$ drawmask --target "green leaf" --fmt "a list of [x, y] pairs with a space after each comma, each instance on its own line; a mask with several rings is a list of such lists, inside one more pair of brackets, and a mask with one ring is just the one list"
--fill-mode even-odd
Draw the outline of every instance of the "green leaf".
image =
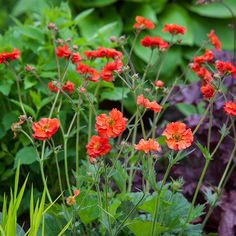
[[92, 9], [88, 9], [84, 11], [83, 11], [75, 17], [74, 22], [76, 24], [80, 23], [81, 20], [85, 18], [89, 15], [94, 11], [93, 7]]
[[39, 12], [43, 9], [49, 6], [45, 0], [39, 0], [41, 1], [35, 0], [19, 0], [19, 2], [18, 0], [14, 6], [12, 13], [13, 16], [18, 16], [26, 12], [28, 12], [32, 14], [34, 12]]
[[37, 154], [34, 148], [32, 147], [25, 147], [23, 148], [17, 152], [15, 160], [14, 167], [15, 169], [17, 166], [19, 160], [21, 164], [29, 165], [33, 163], [37, 160]]
[[[141, 220], [133, 220], [128, 222], [128, 226], [127, 226], [132, 232], [136, 236], [149, 236], [151, 235], [152, 227], [152, 222], [145, 222]], [[169, 228], [160, 225], [159, 223], [156, 223], [156, 230], [155, 232], [159, 234], [166, 231]]]
[[6, 131], [10, 129], [13, 122], [14, 123], [18, 121], [19, 114], [20, 115], [18, 111], [11, 111], [3, 115], [2, 122], [3, 126]]
[[180, 112], [181, 112], [186, 116], [190, 116], [194, 114], [197, 114], [198, 113], [196, 107], [194, 105], [183, 103], [178, 103], [177, 105], [176, 103], [177, 110], [178, 108]]
[[39, 28], [31, 26], [23, 26], [23, 25], [19, 28], [21, 33], [21, 34], [27, 37], [28, 38], [33, 39], [37, 41], [42, 44], [43, 42], [44, 44], [44, 35], [43, 33]]
[[[92, 37], [97, 34], [98, 30], [107, 25], [111, 23], [118, 22], [118, 23], [117, 27], [113, 28], [109, 36], [113, 35], [118, 36], [119, 36], [122, 30], [122, 22], [121, 18], [114, 7], [109, 7], [101, 9], [95, 11], [91, 14], [86, 17], [87, 18], [81, 19], [78, 23], [79, 28], [83, 37], [89, 38]], [[95, 25], [94, 21], [95, 22], [97, 23]]]
[[30, 90], [29, 95], [30, 93], [30, 97], [32, 98], [33, 105], [34, 104], [38, 111], [41, 103], [41, 94], [32, 90]]
[[8, 96], [11, 90], [12, 84], [13, 86], [14, 81], [9, 79], [0, 79], [0, 91], [3, 95]]
[[116, 2], [118, 0], [91, 0], [87, 1], [81, 0], [73, 0], [74, 4], [81, 7], [81, 6], [84, 7], [103, 7], [111, 4]]
[[129, 89], [124, 87], [125, 88], [121, 87], [116, 87], [112, 90], [110, 90], [102, 92], [100, 97], [100, 101], [102, 101], [106, 99], [109, 100], [113, 101], [117, 101], [127, 98], [127, 96], [130, 91]]
[[168, 4], [165, 8], [165, 10], [161, 14], [159, 18], [160, 24], [159, 22], [158, 27], [150, 32], [153, 36], [157, 36], [155, 35], [161, 36], [164, 40], [169, 41], [171, 40], [172, 36], [168, 33], [161, 32], [164, 26], [164, 24], [177, 24], [186, 27], [187, 30], [185, 34], [186, 35], [176, 36], [175, 39], [178, 38], [182, 39], [181, 44], [189, 45], [193, 45], [193, 34], [191, 24], [191, 18], [189, 14], [186, 10], [185, 8], [178, 4]]
[[200, 15], [215, 18], [233, 18], [231, 11], [232, 11], [235, 17], [236, 13], [236, 1], [234, 0], [224, 0], [223, 3], [225, 4], [223, 4], [219, 2], [215, 2], [208, 4], [196, 5], [192, 5], [186, 4], [187, 8], [191, 11]]

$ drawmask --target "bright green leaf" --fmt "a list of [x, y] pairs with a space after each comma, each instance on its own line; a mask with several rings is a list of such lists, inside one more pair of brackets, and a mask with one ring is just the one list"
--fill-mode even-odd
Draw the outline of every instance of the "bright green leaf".
[[37, 154], [34, 148], [32, 147], [25, 147], [23, 148], [17, 152], [15, 160], [14, 167], [15, 169], [17, 166], [19, 160], [22, 165], [26, 164], [24, 165], [29, 165], [33, 163], [37, 160]]

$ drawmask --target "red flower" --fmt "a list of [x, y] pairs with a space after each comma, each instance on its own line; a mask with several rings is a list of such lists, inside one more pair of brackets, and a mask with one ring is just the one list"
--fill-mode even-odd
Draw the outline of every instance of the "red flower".
[[189, 67], [195, 72], [197, 76], [201, 78], [203, 81], [203, 85], [205, 85], [209, 83], [213, 78], [211, 74], [205, 67], [201, 67], [198, 63], [192, 63], [188, 65], [190, 66]]
[[73, 54], [72, 52], [71, 60], [73, 64], [75, 64], [79, 63], [82, 59], [79, 53], [78, 52], [74, 52]]
[[231, 74], [234, 78], [236, 75], [236, 68], [232, 63], [228, 62], [220, 61], [216, 61], [215, 64], [216, 69], [218, 70], [221, 75], [227, 74]]
[[185, 124], [181, 122], [170, 122], [166, 127], [163, 133], [161, 134], [166, 137], [165, 138], [167, 145], [170, 149], [177, 150], [181, 150], [190, 147], [193, 141], [193, 135], [191, 129], [187, 129]]
[[209, 85], [211, 84], [207, 84], [200, 87], [202, 88], [200, 88], [202, 95], [203, 93], [204, 98], [208, 99], [213, 97], [214, 95], [214, 91], [215, 91], [213, 86]]
[[57, 131], [60, 125], [58, 119], [54, 118], [53, 119], [49, 118], [41, 118], [39, 122], [35, 122], [32, 124], [32, 128], [34, 132], [33, 136], [35, 139], [42, 140], [48, 139], [52, 137]]
[[109, 116], [105, 115], [107, 114], [102, 114], [96, 117], [96, 124], [95, 126], [98, 133], [101, 137], [115, 138], [119, 136], [126, 128], [126, 118], [124, 118], [122, 113], [118, 110], [115, 108], [114, 108], [109, 112]]
[[58, 58], [62, 58], [63, 57], [67, 58], [71, 55], [71, 51], [69, 50], [67, 45], [65, 43], [63, 46], [59, 46], [56, 48], [56, 52], [55, 52]]
[[118, 59], [118, 60], [113, 61], [115, 62], [110, 62], [105, 65], [102, 69], [100, 73], [101, 79], [105, 81], [109, 82], [113, 80], [113, 72], [116, 71], [119, 73], [121, 72], [121, 69], [123, 65], [122, 61]]
[[48, 83], [48, 87], [51, 92], [58, 92], [59, 90], [60, 89], [56, 86], [60, 84], [56, 81], [53, 81]]
[[164, 86], [164, 82], [160, 80], [156, 80], [154, 83], [155, 87], [160, 88], [162, 88]]
[[214, 53], [210, 50], [206, 49], [205, 53], [201, 56], [194, 57], [193, 59], [194, 63], [196, 63], [200, 64], [204, 62], [208, 62], [213, 60], [214, 58]]
[[94, 136], [96, 135], [92, 136], [89, 142], [86, 147], [88, 156], [92, 158], [95, 158], [99, 156], [102, 156], [108, 153], [111, 149], [111, 147], [108, 141], [108, 138], [101, 137], [99, 136]]
[[157, 141], [153, 140], [154, 139], [149, 138], [149, 140], [145, 141], [147, 140], [141, 139], [137, 145], [135, 145], [135, 149], [139, 151], [145, 151], [143, 152], [147, 153], [151, 151], [161, 151], [161, 148]]
[[68, 81], [65, 83], [66, 84], [62, 86], [62, 90], [68, 92], [70, 94], [74, 92], [74, 83], [70, 82], [72, 81]]
[[168, 32], [173, 35], [181, 34], [184, 35], [186, 31], [186, 28], [185, 27], [174, 24], [165, 24], [164, 28], [163, 28], [162, 32]]
[[214, 30], [211, 30], [209, 34], [207, 34], [208, 37], [211, 43], [215, 48], [217, 50], [221, 50], [221, 43], [217, 36], [215, 35]]
[[0, 64], [4, 63], [8, 60], [13, 61], [13, 60], [17, 60], [20, 56], [20, 51], [17, 49], [12, 49], [12, 52], [4, 52], [0, 53]]
[[156, 37], [145, 36], [140, 42], [142, 46], [147, 47], [156, 47], [161, 50], [166, 50], [168, 47], [168, 43], [163, 40], [162, 38]]
[[86, 78], [87, 79], [93, 82], [97, 82], [100, 77], [99, 73], [93, 68], [91, 68], [87, 65], [80, 63], [79, 62], [76, 66], [76, 70], [80, 75], [84, 75]]
[[90, 59], [100, 58], [104, 58], [104, 57], [113, 59], [117, 59], [117, 58], [121, 59], [122, 57], [122, 53], [116, 50], [111, 48], [107, 48], [99, 47], [97, 50], [87, 51], [84, 52], [85, 56]]
[[135, 20], [136, 22], [133, 26], [133, 28], [140, 29], [138, 30], [147, 29], [154, 29], [155, 27], [154, 23], [151, 21], [141, 16], [136, 16]]
[[236, 116], [236, 103], [235, 103], [232, 101], [227, 101], [229, 102], [225, 102], [224, 106], [224, 110], [226, 114], [233, 116]]
[[155, 112], [159, 112], [161, 110], [161, 106], [155, 101], [152, 101], [152, 102], [148, 99], [144, 98], [143, 94], [142, 94], [138, 96], [136, 101], [137, 105], [142, 105], [144, 108], [152, 110]]

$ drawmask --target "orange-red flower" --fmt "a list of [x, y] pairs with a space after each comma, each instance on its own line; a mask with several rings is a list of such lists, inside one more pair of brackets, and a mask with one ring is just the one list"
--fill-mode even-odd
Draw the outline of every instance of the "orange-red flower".
[[214, 58], [214, 53], [210, 50], [206, 49], [205, 53], [201, 56], [194, 57], [193, 59], [194, 63], [202, 64], [204, 62], [208, 62], [213, 60]]
[[68, 81], [62, 86], [62, 90], [68, 92], [70, 94], [72, 94], [74, 91], [74, 83], [70, 82], [72, 81]]
[[71, 54], [71, 52], [68, 47], [67, 44], [62, 45], [64, 46], [59, 46], [56, 48], [56, 52], [55, 52], [58, 58], [63, 58], [61, 57], [69, 58], [69, 57]]
[[162, 51], [167, 49], [169, 45], [167, 45], [169, 44], [162, 39], [163, 38], [155, 37], [145, 36], [140, 42], [142, 46], [147, 47], [156, 47], [160, 50]]
[[236, 75], [236, 68], [232, 63], [228, 62], [220, 61], [219, 60], [215, 62], [215, 66], [217, 70], [218, 70], [221, 75], [228, 74], [230, 74], [235, 77]]
[[202, 86], [201, 86], [200, 90], [204, 97], [204, 98], [208, 99], [213, 97], [214, 95], [215, 90], [213, 86], [209, 84], [207, 84]]
[[211, 30], [209, 34], [207, 34], [208, 37], [211, 43], [215, 48], [217, 50], [221, 50], [221, 43], [217, 36], [215, 34], [214, 30]]
[[76, 189], [74, 190], [73, 191], [73, 196], [70, 196], [66, 198], [66, 201], [67, 205], [71, 206], [75, 204], [75, 198], [80, 194], [80, 190]]
[[109, 112], [109, 116], [105, 114], [102, 114], [96, 117], [96, 124], [95, 126], [98, 133], [101, 137], [115, 138], [119, 136], [126, 128], [126, 123], [127, 119], [123, 117], [123, 115], [120, 111], [115, 108], [114, 108]]
[[147, 109], [153, 110], [155, 112], [159, 112], [161, 110], [161, 106], [155, 101], [150, 102], [152, 101], [148, 100], [150, 99], [144, 98], [143, 94], [142, 94], [138, 96], [136, 101], [137, 105], [140, 105]]
[[12, 61], [18, 59], [20, 56], [20, 51], [18, 49], [14, 48], [13, 50], [12, 48], [12, 52], [4, 52], [0, 53], [0, 64], [4, 63], [8, 60]]
[[185, 124], [181, 122], [170, 122], [166, 127], [163, 133], [161, 134], [166, 137], [165, 138], [167, 145], [170, 149], [177, 150], [182, 150], [187, 148], [190, 147], [193, 141], [193, 135], [191, 129], [187, 129]]
[[164, 82], [160, 80], [156, 80], [154, 83], [155, 87], [160, 88], [162, 88], [164, 86]]
[[84, 75], [86, 78], [87, 79], [93, 82], [97, 82], [99, 80], [100, 76], [98, 72], [97, 73], [96, 69], [92, 68], [87, 65], [80, 63], [79, 62], [76, 66], [76, 70], [80, 75]]
[[105, 137], [95, 136], [96, 135], [92, 136], [89, 142], [86, 147], [88, 156], [91, 158], [95, 158], [99, 156], [102, 156], [108, 153], [111, 149], [111, 147], [108, 141], [108, 138]]
[[51, 81], [53, 82], [49, 82], [48, 85], [48, 89], [52, 92], [58, 92], [59, 90], [60, 89], [56, 86], [60, 84], [56, 81]]
[[151, 151], [161, 151], [161, 148], [157, 141], [156, 141], [153, 139], [149, 138], [149, 140], [147, 140], [141, 139], [137, 145], [135, 145], [135, 149], [139, 151], [145, 151], [143, 152], [147, 153]]
[[58, 129], [60, 124], [59, 125], [59, 120], [55, 118], [51, 119], [52, 118], [43, 118], [38, 122], [34, 122], [32, 125], [32, 129], [34, 132], [33, 137], [36, 139], [41, 140], [45, 140], [50, 138], [56, 133]]
[[184, 35], [186, 31], [186, 28], [185, 27], [174, 24], [165, 24], [165, 25], [162, 31], [165, 32], [167, 32], [173, 35], [181, 34]]
[[224, 106], [224, 110], [226, 114], [233, 116], [236, 116], [236, 103], [235, 103], [232, 101], [227, 101], [229, 102], [225, 102]]
[[74, 52], [73, 54], [72, 52], [71, 59], [72, 63], [75, 64], [79, 63], [82, 59], [82, 58], [79, 53], [80, 52]]
[[116, 71], [118, 73], [122, 72], [121, 71], [121, 69], [123, 65], [122, 61], [119, 59], [116, 60], [108, 63], [101, 69], [100, 75], [102, 80], [109, 82], [113, 80], [113, 72]]
[[100, 58], [105, 58], [103, 57], [114, 59], [119, 59], [117, 58], [121, 59], [122, 57], [122, 53], [112, 48], [108, 48], [98, 47], [96, 50], [86, 51], [84, 53], [87, 58], [91, 59]]
[[145, 18], [141, 16], [136, 16], [135, 20], [136, 22], [133, 26], [133, 28], [141, 30], [144, 29], [154, 29], [155, 27], [154, 23], [152, 21]]

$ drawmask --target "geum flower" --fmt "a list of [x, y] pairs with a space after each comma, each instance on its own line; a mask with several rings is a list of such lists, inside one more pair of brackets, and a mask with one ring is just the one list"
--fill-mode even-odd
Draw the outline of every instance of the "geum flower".
[[70, 81], [68, 81], [62, 86], [62, 90], [68, 92], [70, 94], [72, 94], [74, 91], [74, 83]]
[[64, 58], [69, 58], [71, 54], [71, 52], [68, 47], [67, 44], [62, 45], [64, 46], [58, 46], [55, 51], [57, 57], [59, 58], [66, 57]]
[[17, 60], [20, 56], [20, 51], [18, 49], [14, 48], [11, 52], [4, 52], [0, 53], [0, 64], [4, 63], [8, 60], [10, 61]]
[[156, 37], [145, 36], [140, 42], [142, 46], [146, 47], [157, 48], [162, 51], [166, 50], [168, 47], [169, 46], [167, 42], [165, 42], [162, 38]]
[[181, 34], [184, 35], [186, 31], [186, 28], [182, 26], [174, 24], [165, 24], [164, 29], [163, 27], [162, 32], [167, 32], [173, 35]]
[[84, 75], [86, 79], [91, 81], [93, 82], [97, 82], [99, 80], [100, 76], [98, 72], [97, 73], [96, 69], [92, 68], [87, 65], [80, 63], [79, 62], [76, 66], [76, 70], [80, 75]]
[[198, 56], [193, 58], [194, 63], [201, 64], [205, 62], [209, 62], [213, 60], [214, 58], [214, 54], [211, 50], [207, 49], [206, 49], [204, 54], [202, 56]]
[[155, 112], [159, 112], [161, 110], [161, 106], [155, 101], [152, 101], [152, 103], [149, 99], [145, 98], [144, 98], [143, 94], [142, 94], [138, 96], [136, 102], [138, 106], [140, 105], [147, 109], [153, 110]]
[[52, 118], [42, 118], [38, 121], [40, 122], [34, 122], [32, 125], [32, 129], [34, 132], [33, 136], [35, 139], [42, 140], [50, 139], [57, 131], [60, 125], [59, 120], [55, 118], [51, 119]]
[[205, 84], [207, 85], [202, 85], [200, 89], [201, 93], [203, 94], [204, 98], [209, 99], [213, 97], [215, 92], [215, 91], [214, 87], [210, 84]]
[[113, 80], [113, 74], [116, 70], [117, 73], [120, 73], [123, 65], [122, 61], [119, 59], [116, 60], [108, 63], [101, 69], [100, 74], [102, 80], [109, 82]]
[[235, 103], [232, 101], [227, 101], [229, 102], [225, 102], [224, 105], [224, 110], [226, 114], [232, 116], [236, 116], [236, 103]]
[[79, 63], [82, 59], [81, 54], [80, 56], [79, 52], [75, 52], [71, 54], [71, 61], [74, 65], [75, 64]]
[[126, 128], [126, 123], [127, 119], [123, 117], [123, 115], [120, 111], [115, 108], [114, 108], [109, 112], [109, 116], [105, 114], [102, 114], [96, 117], [96, 122], [95, 126], [98, 133], [101, 137], [114, 138], [118, 137]]
[[211, 43], [215, 48], [217, 50], [221, 50], [221, 43], [217, 36], [215, 34], [214, 30], [211, 30], [210, 33], [207, 34], [207, 36], [209, 39]]
[[102, 58], [119, 59], [117, 58], [121, 59], [122, 57], [122, 53], [118, 51], [117, 50], [112, 48], [107, 48], [99, 47], [95, 50], [87, 51], [84, 52], [84, 55], [89, 59]]
[[135, 20], [136, 22], [133, 26], [133, 28], [141, 30], [146, 29], [153, 29], [155, 28], [155, 24], [152, 21], [145, 18], [141, 16], [136, 16]]
[[157, 141], [156, 141], [153, 139], [149, 138], [148, 140], [141, 139], [138, 144], [135, 145], [135, 149], [139, 151], [145, 151], [143, 152], [147, 153], [151, 151], [161, 151], [161, 148]]
[[178, 151], [178, 150], [182, 150], [187, 148], [190, 147], [193, 141], [193, 135], [191, 129], [187, 129], [185, 124], [181, 122], [172, 122], [168, 124], [167, 125], [162, 135], [165, 136], [165, 140], [167, 145], [170, 149]]
[[93, 135], [90, 140], [88, 144], [86, 146], [88, 156], [93, 159], [106, 154], [111, 150], [111, 147], [108, 141], [108, 138], [104, 137], [100, 137], [100, 136]]
[[215, 66], [217, 70], [218, 70], [221, 75], [226, 75], [224, 74], [231, 75], [235, 78], [236, 78], [236, 68], [232, 63], [228, 62], [221, 61], [217, 60], [215, 63]]

